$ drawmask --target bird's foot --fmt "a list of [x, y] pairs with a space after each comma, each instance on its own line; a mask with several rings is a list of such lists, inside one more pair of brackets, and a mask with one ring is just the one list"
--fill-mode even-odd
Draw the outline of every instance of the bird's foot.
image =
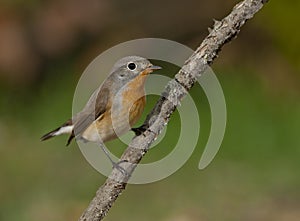
[[144, 132], [148, 129], [143, 126], [136, 128], [131, 128], [131, 130], [136, 134], [134, 135], [138, 136], [144, 133]]
[[129, 175], [127, 171], [121, 166], [120, 165], [120, 164], [125, 163], [129, 162], [127, 161], [129, 160], [122, 160], [118, 162], [113, 162], [112, 160], [113, 169], [116, 169], [120, 172], [125, 176], [128, 176]]
[[135, 128], [131, 128], [131, 129], [135, 134], [137, 136], [141, 135], [142, 133], [144, 137], [145, 136], [144, 132], [147, 131], [152, 133], [156, 136], [158, 135], [153, 131], [148, 128], [147, 127], [147, 126], [142, 125], [141, 127]]

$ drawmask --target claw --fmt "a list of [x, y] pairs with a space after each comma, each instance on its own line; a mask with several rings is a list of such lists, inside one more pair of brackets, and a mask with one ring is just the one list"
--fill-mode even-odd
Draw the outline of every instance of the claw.
[[112, 162], [113, 166], [113, 169], [116, 169], [121, 172], [124, 176], [128, 176], [129, 175], [127, 171], [121, 166], [120, 165], [120, 164], [128, 162], [128, 160], [122, 160], [118, 162]]
[[141, 127], [135, 128], [131, 128], [131, 130], [136, 134], [134, 135], [138, 136], [144, 133], [147, 129], [142, 126]]

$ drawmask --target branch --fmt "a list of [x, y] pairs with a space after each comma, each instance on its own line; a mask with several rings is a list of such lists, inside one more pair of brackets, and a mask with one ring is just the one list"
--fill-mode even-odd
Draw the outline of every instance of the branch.
[[134, 170], [143, 157], [169, 120], [176, 107], [186, 95], [196, 81], [214, 60], [224, 44], [232, 40], [239, 33], [240, 29], [245, 23], [249, 19], [253, 17], [255, 13], [259, 11], [268, 0], [244, 0], [235, 6], [230, 14], [220, 21], [216, 21], [208, 36], [206, 37], [198, 48], [185, 63], [181, 70], [176, 74], [175, 78], [168, 83], [162, 95], [154, 108], [147, 117], [144, 126], [147, 130], [142, 135], [134, 137], [130, 144], [121, 157], [120, 161], [128, 161], [128, 163], [122, 163], [122, 167], [127, 171], [127, 174], [123, 174], [117, 169], [113, 169], [110, 176], [98, 190], [94, 198], [79, 219], [79, 221], [97, 221], [101, 220], [105, 217], [112, 205], [125, 188], [128, 181]]

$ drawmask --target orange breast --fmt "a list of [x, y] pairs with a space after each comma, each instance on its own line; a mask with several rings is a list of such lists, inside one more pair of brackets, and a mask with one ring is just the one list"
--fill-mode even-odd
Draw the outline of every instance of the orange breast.
[[127, 113], [129, 113], [129, 121], [131, 126], [133, 126], [138, 120], [141, 116], [143, 112], [146, 103], [145, 92], [144, 88], [147, 75], [146, 75], [142, 73], [127, 85], [127, 89], [123, 92], [123, 106], [127, 108]]
[[146, 72], [142, 72], [142, 73], [126, 85], [126, 88], [123, 93], [123, 99], [124, 101], [128, 100], [133, 101], [133, 100], [137, 101], [137, 99], [142, 97], [145, 93], [144, 89], [147, 76]]
[[131, 108], [129, 112], [129, 120], [131, 128], [137, 121], [138, 121], [142, 114], [143, 113], [146, 102], [146, 100], [145, 96], [143, 96], [134, 103]]
[[[146, 102], [144, 87], [145, 81], [147, 76], [141, 74], [132, 81], [127, 85], [125, 90], [119, 95], [123, 97], [120, 100], [122, 104], [115, 110], [109, 110], [104, 113], [102, 117], [95, 122], [84, 132], [83, 137], [88, 140], [95, 141], [99, 135], [102, 139], [103, 143], [104, 142], [117, 138], [117, 135], [121, 135], [128, 131], [139, 119], [143, 112]], [[112, 124], [112, 117], [114, 118]], [[113, 113], [110, 112], [113, 111]]]

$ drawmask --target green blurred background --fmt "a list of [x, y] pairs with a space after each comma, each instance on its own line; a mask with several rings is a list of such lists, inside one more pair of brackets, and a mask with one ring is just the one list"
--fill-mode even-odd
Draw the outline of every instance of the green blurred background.
[[[105, 50], [121, 42], [138, 38], [153, 37], [174, 40], [195, 49], [207, 33], [207, 28], [213, 24], [213, 19], [222, 19], [238, 1], [208, 0], [165, 1], [115, 0], [80, 0], [38, 1], [2, 0], [0, 4], [0, 185], [0, 220], [7, 221], [20, 220], [29, 221], [77, 220], [105, 178], [93, 169], [86, 161], [75, 143], [65, 148], [66, 136], [42, 143], [38, 140], [42, 134], [56, 127], [71, 115], [73, 93], [81, 74], [92, 59]], [[147, 185], [129, 185], [111, 210], [106, 220], [132, 220], [193, 221], [228, 220], [300, 221], [300, 147], [299, 131], [300, 119], [300, 56], [299, 52], [300, 40], [299, 19], [300, 1], [282, 1], [272, 0], [251, 20], [243, 27], [241, 32], [233, 42], [225, 46], [213, 66], [223, 88], [228, 108], [228, 122], [223, 144], [217, 156], [207, 169], [201, 171], [196, 168], [207, 139], [210, 126], [210, 115], [208, 103], [201, 88], [197, 86], [190, 91], [197, 102], [201, 123], [201, 133], [197, 148], [183, 168], [164, 180]], [[176, 112], [169, 123], [166, 138], [162, 143], [148, 153], [144, 162], [160, 159], [170, 151], [173, 137], [179, 133], [179, 116]], [[121, 154], [126, 147], [117, 141], [109, 144], [114, 153]], [[152, 108], [158, 97], [149, 97], [146, 113]]]

